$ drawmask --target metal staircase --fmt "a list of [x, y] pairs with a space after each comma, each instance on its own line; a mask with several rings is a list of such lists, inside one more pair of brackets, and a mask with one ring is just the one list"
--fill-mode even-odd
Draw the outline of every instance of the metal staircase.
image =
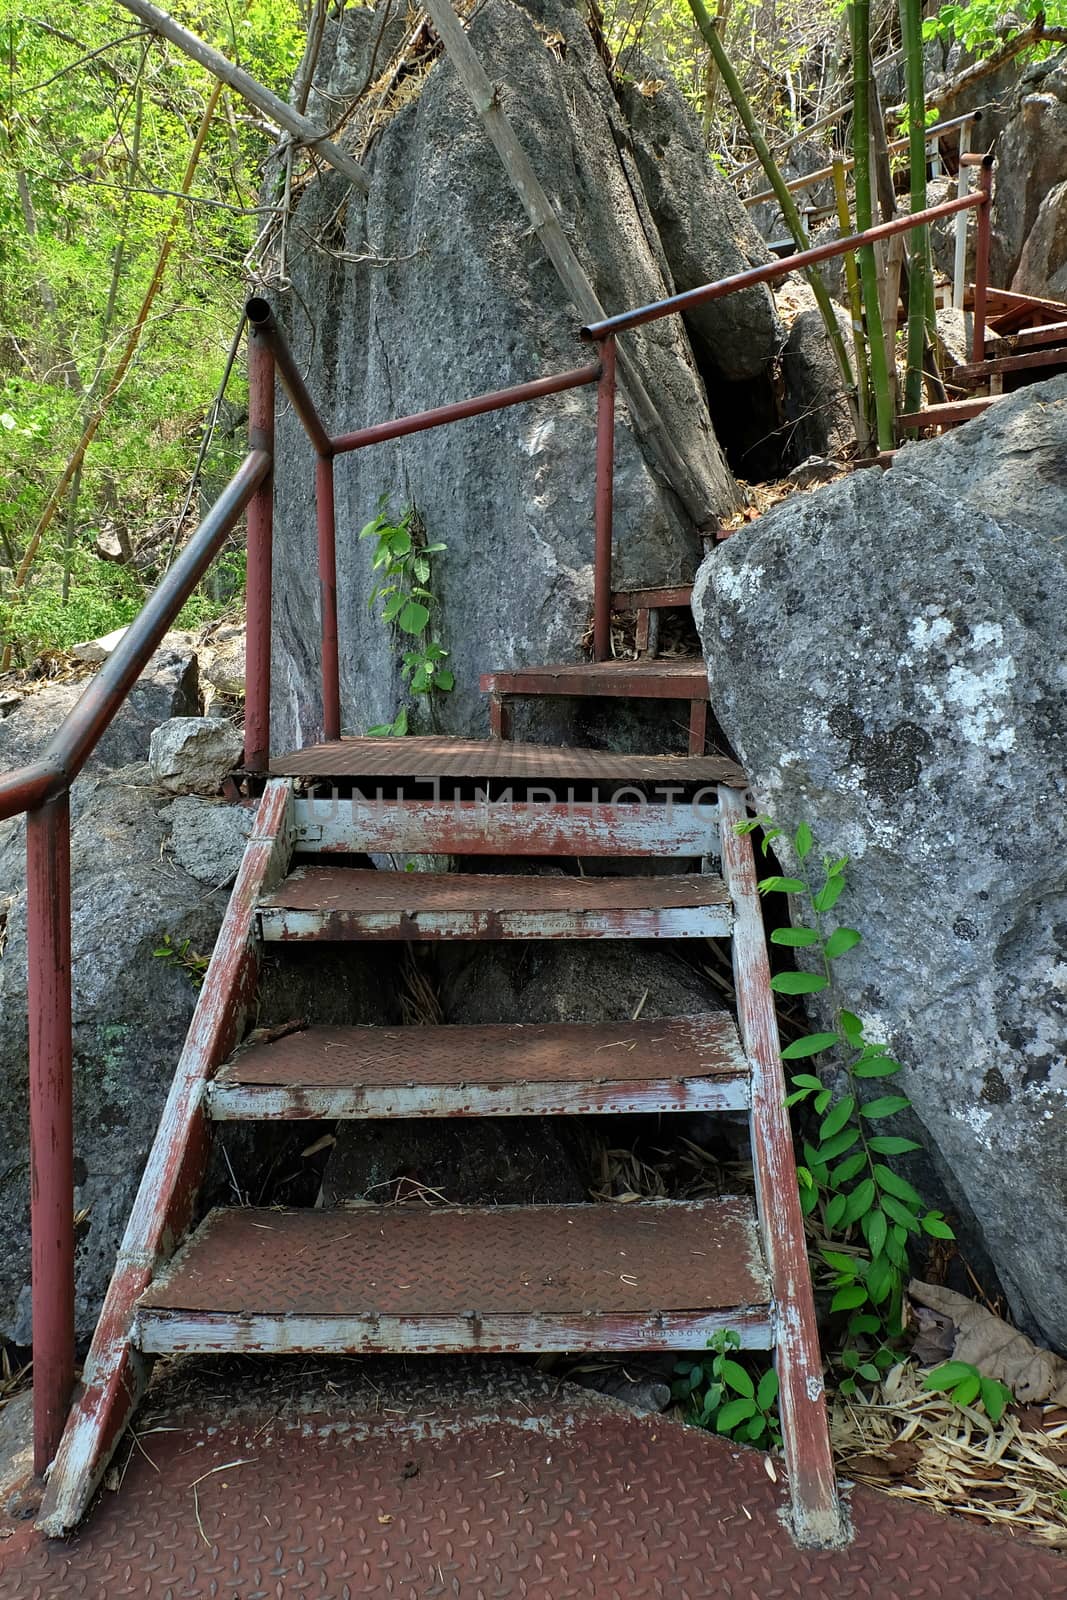
[[[151, 1357], [193, 1353], [608, 1351], [703, 1349], [718, 1330], [736, 1329], [743, 1347], [773, 1350], [780, 1376], [783, 1427], [796, 1530], [806, 1540], [832, 1539], [839, 1526], [811, 1293], [750, 846], [730, 825], [744, 814], [739, 769], [720, 758], [629, 757], [519, 745], [418, 740], [340, 742], [275, 762], [145, 1174], [76, 1401], [49, 1482], [41, 1526], [56, 1534], [77, 1524], [147, 1381]], [[672, 1113], [691, 1111], [749, 1113], [756, 1193], [711, 1200], [484, 1208], [216, 1209], [198, 1220], [197, 1203], [214, 1121]], [[238, 1050], [264, 949], [312, 941], [701, 938], [733, 938], [738, 1014], [650, 1018], [631, 1023], [412, 1027], [314, 1026]], [[440, 779], [459, 772], [450, 798], [360, 798], [394, 757]], [[375, 871], [367, 852], [439, 852], [447, 848], [489, 869], [454, 873]], [[627, 862], [631, 871], [583, 876], [576, 862]], [[327, 796], [306, 793], [306, 768], [329, 771]], [[525, 871], [493, 872], [494, 856], [525, 858]], [[634, 859], [671, 864], [668, 873], [633, 872]], [[490, 778], [511, 790], [509, 799], [488, 799]]]

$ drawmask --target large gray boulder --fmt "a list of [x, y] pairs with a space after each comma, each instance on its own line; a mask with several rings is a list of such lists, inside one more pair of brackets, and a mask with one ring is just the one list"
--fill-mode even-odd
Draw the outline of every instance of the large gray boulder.
[[[1024, 276], [1015, 282], [1029, 237], [1050, 194], [1062, 185], [1067, 166], [1067, 52], [1032, 65], [1022, 77], [1012, 104], [1012, 114], [996, 144], [997, 164], [992, 215], [991, 283], [1040, 296], [1054, 296], [1063, 289], [1056, 275], [1063, 261], [1047, 263], [1050, 276], [1043, 281], [1035, 270], [1042, 256], [1037, 242], [1029, 253]], [[1046, 212], [1041, 224], [1043, 238], [1050, 242], [1057, 233], [1056, 220]], [[1058, 230], [1061, 241], [1064, 231], [1061, 223]]]
[[[592, 356], [576, 336], [577, 318], [450, 63], [441, 57], [413, 96], [382, 129], [367, 158], [373, 185], [365, 202], [334, 175], [307, 185], [296, 206], [288, 265], [294, 292], [282, 309], [293, 347], [332, 428], [354, 427], [576, 366]], [[435, 622], [457, 682], [433, 712], [442, 731], [483, 735], [487, 720], [477, 678], [485, 669], [576, 658], [589, 615], [592, 585], [594, 400], [590, 389], [575, 392], [356, 453], [339, 462], [336, 475], [343, 710], [346, 732], [390, 720], [405, 697], [389, 632], [368, 611], [371, 551], [356, 538], [386, 493], [395, 512], [414, 502], [432, 539], [449, 547], [437, 564], [441, 606]], [[626, 120], [581, 14], [556, 0], [488, 0], [473, 16], [469, 34], [581, 261], [609, 312], [670, 295], [676, 284], [744, 268], [762, 249], [723, 179], [695, 155], [688, 111], [669, 90]], [[315, 736], [321, 723], [311, 458], [298, 426], [284, 411], [280, 420], [275, 605], [275, 743], [292, 744]], [[696, 531], [633, 438], [623, 403], [617, 433], [615, 580], [634, 586], [690, 579], [702, 548]], [[626, 337], [670, 432], [716, 516], [734, 509], [738, 493], [715, 436], [694, 355], [680, 323], [664, 322]], [[377, 22], [371, 13], [351, 9], [329, 26], [318, 89], [341, 99], [363, 83]], [[775, 318], [765, 295], [737, 303], [751, 342], [722, 340], [722, 403], [728, 404], [729, 372], [771, 369]], [[699, 248], [685, 235], [684, 217], [699, 214]]]
[[1022, 390], [948, 438], [904, 449], [889, 472], [865, 471], [779, 506], [716, 550], [701, 568], [694, 598], [716, 714], [753, 780], [757, 802], [787, 828], [809, 821], [827, 851], [852, 857], [850, 888], [837, 911], [864, 934], [864, 944], [837, 964], [843, 1000], [891, 1043], [907, 1070], [905, 1081], [952, 1201], [966, 1225], [976, 1225], [1020, 1321], [1062, 1348], [1067, 1344], [1067, 1194], [1063, 1180], [1067, 1101], [1062, 979], [1063, 929], [1067, 922], [1067, 675], [1064, 663], [1067, 378]]
[[[210, 955], [227, 897], [182, 870], [172, 857], [167, 809], [174, 799], [151, 787], [147, 767], [137, 767], [82, 780], [75, 786], [72, 807], [72, 958], [75, 1107], [75, 1212], [83, 1217], [78, 1233], [76, 1319], [79, 1339], [91, 1333], [196, 998], [195, 969], [182, 963], [181, 954]], [[0, 911], [7, 922], [0, 967], [0, 1334], [24, 1346], [30, 1343], [28, 1193], [26, 943], [23, 822], [0, 824]], [[209, 802], [182, 802], [186, 823], [190, 805], [214, 812]], [[163, 959], [155, 953], [169, 947], [173, 955]]]

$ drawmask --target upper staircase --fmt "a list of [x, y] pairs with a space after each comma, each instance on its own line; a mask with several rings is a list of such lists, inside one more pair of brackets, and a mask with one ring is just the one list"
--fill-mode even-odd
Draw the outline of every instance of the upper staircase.
[[[722, 758], [644, 757], [506, 744], [418, 739], [336, 741], [274, 762], [141, 1187], [73, 1411], [51, 1473], [41, 1526], [58, 1534], [76, 1525], [145, 1386], [152, 1357], [193, 1353], [600, 1351], [702, 1349], [722, 1329], [775, 1354], [796, 1533], [808, 1541], [833, 1539], [839, 1525], [811, 1293], [750, 843], [731, 826], [744, 815], [742, 772]], [[214, 1123], [695, 1111], [749, 1115], [755, 1192], [693, 1202], [465, 1207], [387, 1206], [323, 1209], [198, 1208]], [[416, 1027], [308, 1026], [244, 1043], [263, 953], [311, 941], [711, 938], [733, 940], [738, 1018], [720, 1012], [604, 1023]], [[452, 853], [489, 869], [446, 873], [374, 869], [368, 854]], [[617, 871], [585, 876], [580, 862], [595, 857]], [[669, 865], [635, 872], [634, 861]]]

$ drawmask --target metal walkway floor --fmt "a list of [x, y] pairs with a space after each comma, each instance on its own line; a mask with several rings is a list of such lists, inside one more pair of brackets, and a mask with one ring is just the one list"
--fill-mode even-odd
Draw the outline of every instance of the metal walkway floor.
[[764, 1457], [657, 1416], [639, 1417], [596, 1395], [505, 1362], [290, 1360], [264, 1370], [236, 1361], [181, 1363], [154, 1386], [116, 1490], [103, 1491], [84, 1530], [66, 1543], [45, 1541], [25, 1522], [0, 1521], [0, 1600], [379, 1600], [800, 1600], [1018, 1600], [1058, 1600], [1067, 1593], [1067, 1559], [1028, 1544], [858, 1488], [850, 1496], [854, 1542], [841, 1552], [798, 1551], [781, 1524], [787, 1501], [780, 1462], [773, 1482]]

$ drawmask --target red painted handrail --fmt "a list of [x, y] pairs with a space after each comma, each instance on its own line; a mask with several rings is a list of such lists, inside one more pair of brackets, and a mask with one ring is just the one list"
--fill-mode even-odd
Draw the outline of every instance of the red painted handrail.
[[69, 852], [69, 788], [242, 512], [248, 510], [247, 646], [245, 765], [251, 771], [264, 772], [269, 764], [275, 376], [280, 381], [315, 449], [323, 668], [323, 725], [327, 739], [340, 737], [340, 718], [333, 459], [338, 454], [594, 383], [598, 385], [596, 465], [594, 591], [594, 653], [599, 661], [609, 656], [615, 403], [615, 335], [787, 274], [971, 207], [978, 209], [974, 335], [975, 360], [984, 352], [992, 162], [987, 156], [977, 192], [586, 327], [581, 334], [600, 345], [597, 363], [332, 437], [322, 420], [268, 303], [259, 297], [249, 300], [249, 454], [181, 554], [36, 762], [0, 777], [0, 819], [28, 812], [27, 840], [34, 1373], [34, 1465], [44, 1471], [58, 1446], [73, 1383], [73, 1171]]
[[272, 460], [267, 451], [251, 450], [187, 545], [47, 745], [39, 761], [0, 777], [0, 819], [27, 812], [27, 905], [31, 1215], [31, 1294], [34, 1371], [34, 1471], [43, 1473], [54, 1456], [68, 1411], [74, 1376], [74, 1281], [72, 1015], [71, 1009], [69, 789], [246, 506], [270, 479]]

